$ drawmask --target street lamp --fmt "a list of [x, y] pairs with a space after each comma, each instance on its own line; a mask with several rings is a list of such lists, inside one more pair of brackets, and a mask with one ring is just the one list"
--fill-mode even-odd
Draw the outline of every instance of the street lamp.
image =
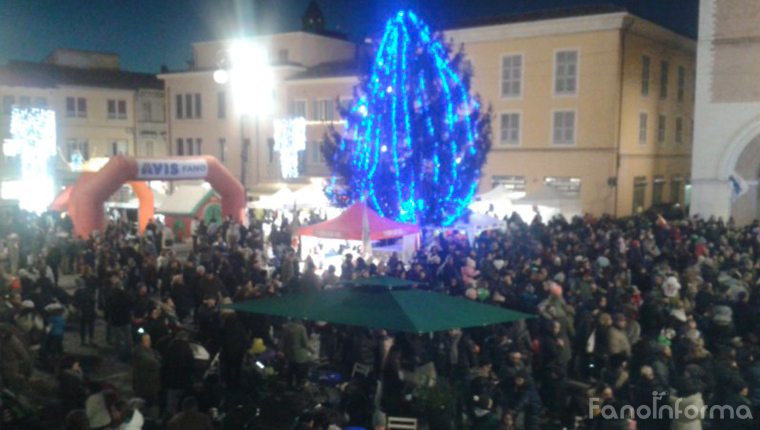
[[[274, 87], [274, 76], [268, 60], [266, 50], [260, 46], [248, 40], [239, 40], [234, 42], [228, 51], [227, 60], [230, 64], [222, 65], [213, 73], [214, 80], [219, 84], [230, 84], [235, 111], [240, 119], [240, 138], [242, 151], [241, 158], [241, 181], [245, 189], [249, 147], [249, 143], [245, 137], [245, 119], [251, 116], [255, 118], [256, 132], [256, 153], [258, 158], [260, 147], [259, 118], [272, 112], [274, 102], [272, 94]], [[260, 180], [260, 164], [257, 157], [257, 184]]]

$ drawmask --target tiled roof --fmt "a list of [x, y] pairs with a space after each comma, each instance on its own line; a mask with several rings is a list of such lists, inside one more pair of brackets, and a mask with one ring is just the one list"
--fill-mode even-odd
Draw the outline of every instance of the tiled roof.
[[322, 63], [307, 69], [306, 71], [298, 73], [288, 78], [288, 80], [301, 80], [323, 78], [358, 76], [359, 70], [356, 61], [329, 62]]
[[113, 69], [100, 69], [80, 68], [39, 63], [17, 61], [10, 63], [6, 66], [0, 67], [0, 85], [27, 86], [53, 87], [63, 85], [123, 89], [163, 89], [163, 83], [153, 74], [131, 72]]
[[56, 86], [55, 81], [51, 80], [48, 76], [32, 71], [24, 71], [6, 66], [0, 68], [0, 86], [21, 87], [52, 88]]
[[505, 24], [567, 18], [624, 12], [628, 11], [623, 7], [611, 5], [596, 5], [592, 6], [581, 6], [577, 7], [553, 9], [515, 14], [492, 16], [457, 21], [453, 21], [443, 25], [442, 28], [449, 30]]

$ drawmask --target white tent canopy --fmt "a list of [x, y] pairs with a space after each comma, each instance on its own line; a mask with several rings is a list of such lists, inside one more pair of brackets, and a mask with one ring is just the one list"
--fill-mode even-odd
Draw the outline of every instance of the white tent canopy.
[[286, 187], [282, 188], [272, 195], [263, 197], [258, 201], [249, 204], [249, 207], [260, 209], [279, 210], [293, 210], [314, 209], [329, 206], [329, 202], [321, 188], [316, 185], [308, 185], [295, 192]]
[[290, 204], [292, 205], [294, 198], [294, 194], [288, 187], [284, 187], [269, 196], [264, 196], [258, 201], [249, 204], [250, 207], [261, 209], [279, 210]]
[[518, 212], [525, 221], [530, 222], [528, 218], [532, 218], [532, 216], [527, 217], [522, 213], [528, 210], [532, 211], [533, 206], [538, 208], [545, 220], [556, 215], [562, 215], [567, 218], [582, 214], [580, 200], [578, 196], [571, 196], [564, 193], [549, 185], [544, 185], [542, 188], [521, 198], [514, 201], [513, 204]]
[[156, 213], [187, 214], [191, 214], [198, 203], [206, 197], [212, 190], [206, 186], [200, 184], [196, 185], [184, 185], [176, 187], [173, 193], [165, 198], [161, 206], [156, 208]]
[[476, 202], [493, 203], [499, 203], [504, 202], [509, 203], [524, 196], [526, 192], [510, 190], [503, 186], [498, 186], [480, 195], [476, 196], [475, 200]]
[[450, 227], [453, 229], [466, 231], [469, 242], [472, 244], [479, 233], [484, 231], [500, 229], [505, 227], [505, 222], [491, 216], [474, 212], [471, 212], [468, 223], [463, 220], [460, 220]]
[[294, 193], [294, 204], [290, 207], [295, 207], [295, 209], [315, 209], [330, 206], [330, 202], [325, 195], [321, 186], [312, 184], [301, 189]]
[[470, 207], [475, 212], [485, 213], [492, 210], [498, 216], [502, 216], [507, 215], [511, 212], [514, 200], [525, 196], [525, 192], [511, 190], [503, 186], [498, 186], [480, 195], [476, 196]]

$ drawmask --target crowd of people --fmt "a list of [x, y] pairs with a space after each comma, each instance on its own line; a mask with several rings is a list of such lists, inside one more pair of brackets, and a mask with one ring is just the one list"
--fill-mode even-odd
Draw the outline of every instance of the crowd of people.
[[[634, 421], [638, 429], [756, 429], [760, 398], [760, 225], [737, 227], [721, 220], [669, 219], [653, 213], [624, 219], [586, 217], [525, 223], [515, 216], [507, 219], [507, 229], [484, 232], [472, 243], [456, 232], [429, 238], [410, 262], [393, 255], [387, 260], [347, 253], [341, 267], [318, 267], [310, 258], [300, 261], [292, 225], [252, 218], [248, 228], [225, 221], [194, 222], [192, 249], [183, 259], [159, 236], [164, 226], [152, 222], [141, 236], [127, 222], [110, 223], [102, 235], [74, 239], [68, 219], [13, 211], [0, 218], [3, 303], [0, 309], [0, 386], [3, 390], [2, 423], [32, 428], [40, 417], [60, 420], [64, 429], [164, 429], [259, 428], [305, 429], [382, 428], [388, 416], [417, 418], [418, 428], [496, 430], [555, 428], [629, 429]], [[383, 274], [415, 281], [420, 288], [530, 313], [536, 318], [498, 326], [415, 335], [274, 318], [231, 311], [223, 305], [296, 292], [346, 287], [346, 280]], [[66, 352], [64, 337], [77, 336], [80, 343], [131, 365], [131, 385], [128, 390], [89, 378], [79, 357]], [[56, 375], [57, 393], [28, 414], [34, 372]], [[686, 414], [688, 408], [731, 406], [731, 415]], [[657, 405], [668, 405], [672, 413], [633, 414], [637, 407]], [[77, 274], [73, 292], [60, 288], [61, 274]], [[98, 320], [105, 321], [105, 333], [98, 339]]]

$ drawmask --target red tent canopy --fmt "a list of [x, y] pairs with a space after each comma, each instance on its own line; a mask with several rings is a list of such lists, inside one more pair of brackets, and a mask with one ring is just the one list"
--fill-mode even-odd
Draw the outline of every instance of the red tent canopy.
[[300, 228], [298, 232], [299, 236], [311, 236], [331, 239], [354, 240], [363, 241], [363, 216], [366, 209], [370, 240], [377, 240], [404, 236], [417, 233], [421, 230], [417, 225], [401, 223], [384, 218], [361, 202], [356, 202], [336, 218], [317, 224]]

